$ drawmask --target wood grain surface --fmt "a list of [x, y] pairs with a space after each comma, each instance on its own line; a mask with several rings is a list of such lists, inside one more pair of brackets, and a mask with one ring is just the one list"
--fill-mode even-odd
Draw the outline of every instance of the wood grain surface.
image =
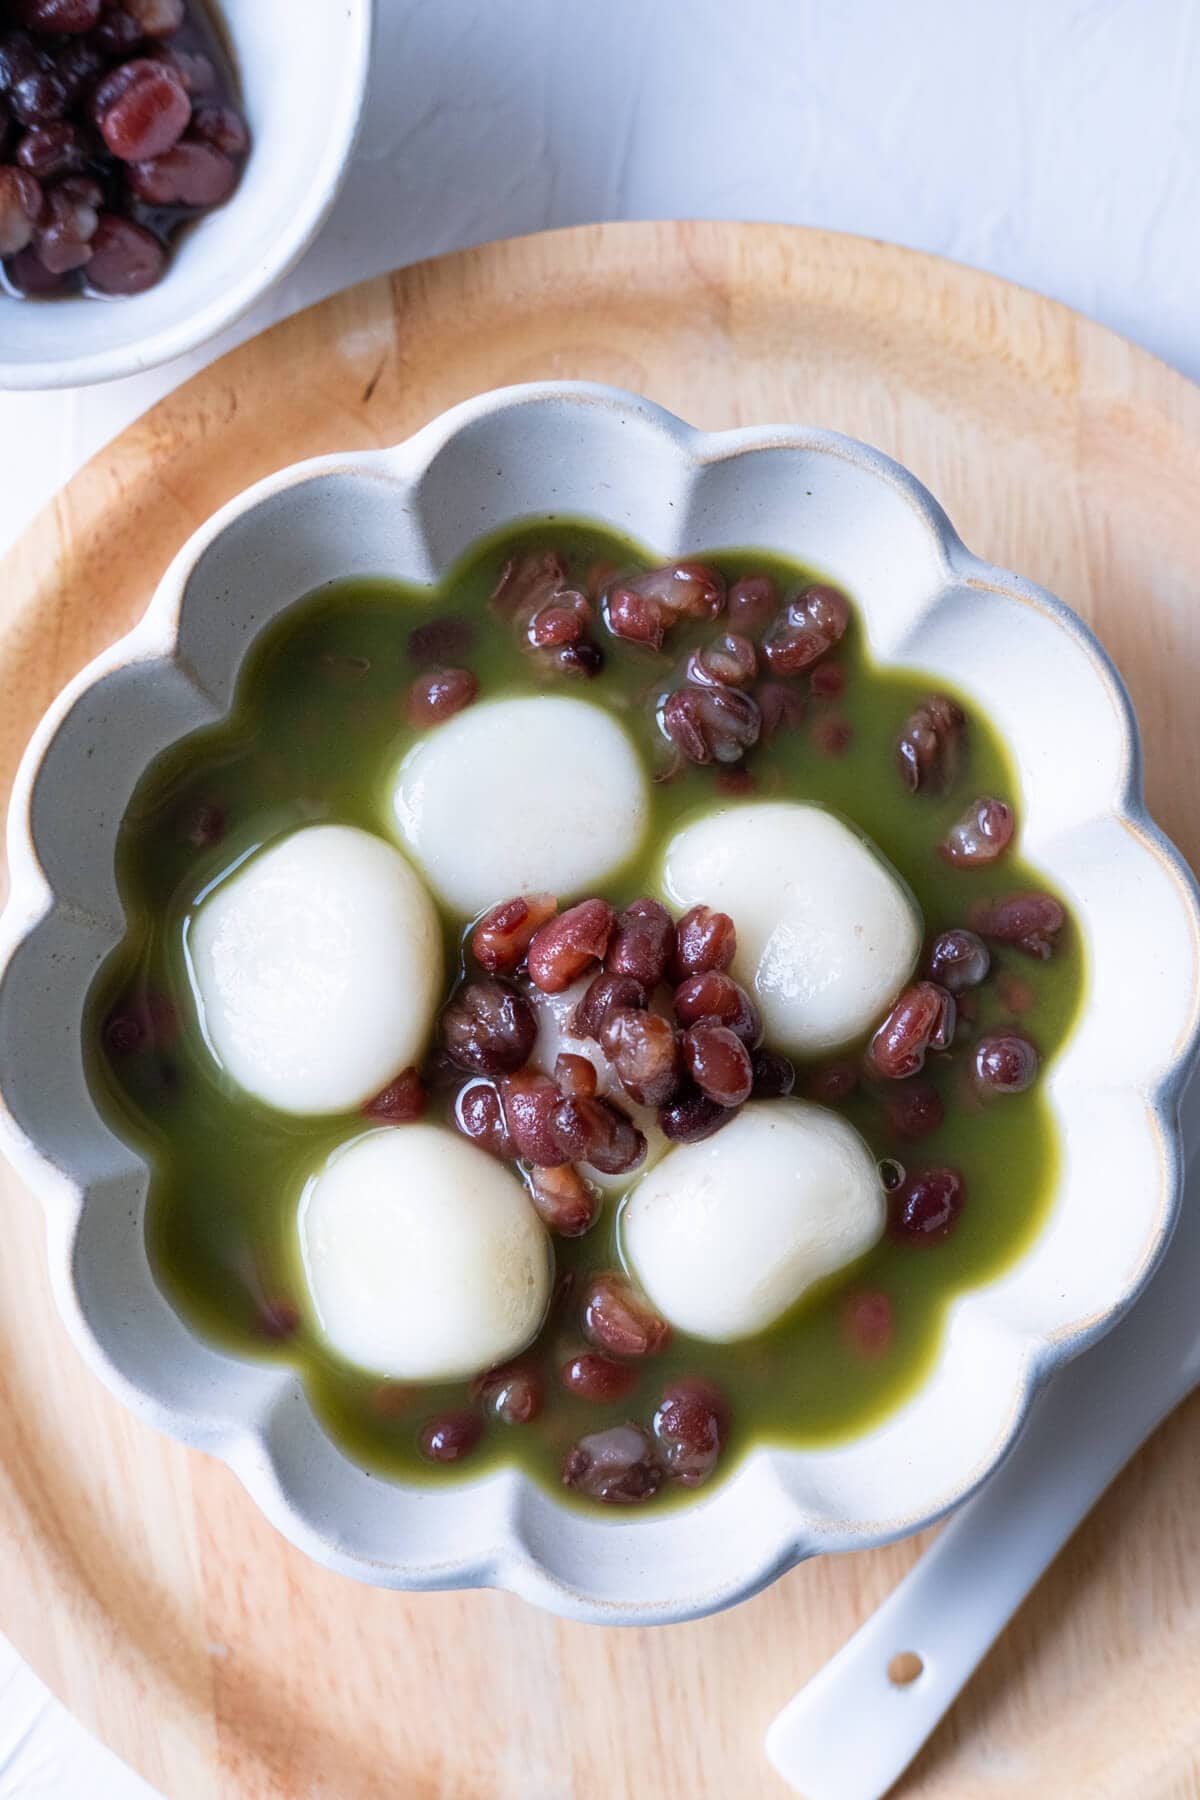
[[[1194, 863], [1200, 850], [1200, 529], [1200, 390], [1103, 330], [1040, 298], [948, 264], [877, 244], [783, 227], [669, 224], [592, 227], [491, 246], [370, 282], [293, 319], [225, 358], [172, 395], [79, 474], [3, 563], [0, 581], [0, 771], [5, 791], [29, 729], [65, 679], [137, 617], [183, 537], [244, 485], [300, 456], [394, 442], [455, 401], [490, 386], [543, 377], [587, 377], [639, 389], [705, 427], [794, 419], [854, 433], [900, 457], [941, 497], [971, 548], [1052, 588], [1092, 621], [1128, 679], [1146, 728], [1150, 805]], [[497, 1593], [402, 1596], [359, 1588], [313, 1566], [271, 1532], [226, 1469], [135, 1424], [86, 1371], [59, 1325], [47, 1287], [39, 1208], [6, 1173], [0, 1258], [0, 1626], [69, 1707], [172, 1800], [783, 1800], [760, 1749], [767, 1720], [909, 1568], [922, 1542], [809, 1563], [728, 1615], [679, 1627], [623, 1631], [564, 1624]], [[1200, 1397], [1182, 1408], [1127, 1471], [1051, 1571], [897, 1792], [913, 1799], [1197, 1800], [1200, 1795]]]

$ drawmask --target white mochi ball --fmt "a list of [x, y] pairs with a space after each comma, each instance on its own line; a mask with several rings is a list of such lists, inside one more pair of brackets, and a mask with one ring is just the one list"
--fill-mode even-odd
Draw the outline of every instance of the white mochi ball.
[[759, 1333], [779, 1318], [816, 1282], [863, 1255], [879, 1239], [885, 1223], [885, 1202], [874, 1156], [857, 1132], [835, 1112], [806, 1101], [778, 1099], [750, 1103], [711, 1139], [671, 1149], [631, 1192], [621, 1218], [622, 1252], [649, 1298], [676, 1328], [709, 1341], [727, 1342]]
[[759, 1001], [767, 1044], [800, 1055], [814, 1055], [846, 1044], [877, 1024], [915, 968], [922, 932], [921, 915], [907, 886], [870, 843], [827, 811], [807, 804], [778, 802], [722, 808], [683, 828], [667, 845], [663, 885], [678, 910], [705, 903], [732, 916], [739, 946], [731, 972]]
[[222, 1065], [243, 1089], [274, 1107], [299, 1115], [335, 1112], [357, 1107], [424, 1054], [443, 978], [442, 935], [433, 903], [419, 877], [397, 848], [366, 832], [347, 826], [315, 825], [301, 829], [252, 857], [203, 901], [189, 927], [188, 951], [193, 984], [207, 1041]]
[[577, 896], [620, 867], [640, 845], [648, 822], [648, 792], [643, 768], [623, 728], [605, 709], [571, 698], [544, 696], [501, 700], [471, 706], [421, 739], [404, 757], [393, 792], [394, 813], [402, 838], [434, 889], [449, 906], [468, 918], [521, 892], [550, 891], [561, 899]]
[[298, 1216], [301, 1247], [312, 1307], [321, 1333], [338, 1357], [381, 1376], [415, 1381], [471, 1376], [516, 1355], [535, 1338], [549, 1302], [553, 1263], [549, 1241], [516, 1174], [453, 1130], [433, 1124], [411, 1124], [371, 1132], [337, 1149], [307, 1187]]

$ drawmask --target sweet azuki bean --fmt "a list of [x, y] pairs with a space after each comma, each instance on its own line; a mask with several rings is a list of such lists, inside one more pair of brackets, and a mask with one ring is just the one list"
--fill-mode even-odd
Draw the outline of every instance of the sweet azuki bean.
[[905, 784], [914, 792], [923, 788], [933, 792], [942, 792], [953, 782], [961, 763], [965, 748], [966, 719], [961, 707], [947, 696], [935, 695], [929, 697], [915, 709], [903, 727], [896, 746], [897, 761]]
[[1039, 1060], [1037, 1049], [1029, 1039], [1016, 1032], [993, 1032], [982, 1037], [976, 1046], [973, 1063], [976, 1080], [981, 1087], [992, 1093], [1009, 1095], [1023, 1092], [1035, 1081], [1038, 1072]]
[[441, 1037], [450, 1056], [458, 1066], [474, 1073], [489, 1075], [520, 1069], [528, 1060], [537, 1036], [537, 1022], [529, 1002], [511, 986], [498, 980], [466, 982], [442, 1014]]
[[562, 1098], [555, 1083], [547, 1076], [529, 1070], [502, 1078], [500, 1091], [508, 1133], [516, 1153], [541, 1169], [555, 1168], [576, 1158], [561, 1148], [551, 1127], [552, 1117]]
[[475, 700], [479, 690], [478, 680], [469, 670], [458, 668], [433, 670], [418, 676], [409, 687], [406, 702], [406, 713], [410, 724], [419, 729], [424, 729], [443, 722], [461, 711]]
[[423, 1116], [427, 1103], [427, 1091], [416, 1068], [409, 1068], [400, 1074], [373, 1098], [363, 1105], [362, 1110], [365, 1116], [374, 1120], [398, 1124], [412, 1122]]
[[811, 667], [843, 638], [851, 617], [848, 599], [838, 590], [826, 585], [816, 585], [806, 590], [788, 605], [763, 639], [763, 654], [773, 674], [791, 677]]
[[612, 1504], [633, 1504], [651, 1498], [662, 1485], [664, 1475], [649, 1435], [641, 1427], [628, 1423], [584, 1436], [565, 1456], [562, 1471], [562, 1483], [588, 1498]]
[[702, 1019], [684, 1031], [681, 1043], [684, 1062], [694, 1082], [703, 1094], [725, 1108], [737, 1107], [749, 1098], [753, 1085], [753, 1072], [749, 1052], [740, 1038], [728, 1027], [714, 1020]]
[[751, 1055], [751, 1065], [753, 1081], [752, 1096], [757, 1099], [789, 1096], [795, 1086], [796, 1074], [795, 1067], [787, 1057], [765, 1048], [758, 1048]]
[[527, 1424], [540, 1415], [544, 1404], [544, 1379], [536, 1364], [526, 1358], [519, 1358], [475, 1378], [469, 1389], [471, 1399], [482, 1402], [489, 1412], [502, 1423], [510, 1425]]
[[962, 928], [955, 928], [942, 933], [933, 941], [928, 962], [929, 973], [933, 980], [955, 995], [977, 986], [985, 980], [990, 968], [990, 954], [985, 943], [975, 932]]
[[510, 1136], [499, 1091], [490, 1081], [476, 1080], [466, 1084], [456, 1097], [454, 1115], [457, 1128], [491, 1154], [506, 1161], [518, 1154]]
[[758, 740], [761, 724], [758, 707], [751, 697], [737, 689], [721, 687], [701, 687], [690, 684], [667, 696], [659, 713], [662, 731], [690, 762], [700, 765], [736, 763]]
[[936, 1131], [944, 1122], [944, 1104], [938, 1091], [929, 1082], [911, 1081], [884, 1096], [885, 1111], [892, 1128], [898, 1136], [908, 1141], [916, 1141]]
[[671, 1098], [679, 1084], [679, 1051], [674, 1030], [670, 1022], [659, 1014], [630, 1008], [614, 1008], [607, 1014], [600, 1033], [600, 1043], [626, 1093], [639, 1105], [660, 1106]]
[[483, 1435], [484, 1425], [476, 1413], [454, 1410], [427, 1422], [420, 1433], [419, 1446], [422, 1454], [431, 1461], [450, 1462], [459, 1460], [475, 1450]]
[[612, 1271], [593, 1276], [582, 1297], [582, 1315], [584, 1334], [592, 1344], [617, 1356], [639, 1358], [656, 1355], [665, 1349], [671, 1338], [670, 1326], [622, 1274]]
[[615, 925], [615, 915], [611, 906], [601, 899], [588, 899], [570, 908], [541, 927], [529, 945], [527, 961], [530, 978], [542, 991], [551, 994], [562, 992], [593, 964], [603, 960]]
[[990, 866], [1009, 848], [1015, 830], [1015, 820], [1012, 811], [1004, 802], [988, 797], [981, 797], [971, 802], [949, 830], [939, 849], [944, 859], [956, 867], [970, 868]]
[[735, 1116], [735, 1109], [728, 1109], [697, 1090], [681, 1094], [660, 1109], [658, 1116], [659, 1127], [665, 1137], [674, 1142], [692, 1143], [702, 1141], [715, 1133]]
[[935, 983], [922, 981], [914, 984], [903, 992], [873, 1037], [869, 1054], [871, 1063], [878, 1074], [893, 1080], [905, 1079], [919, 1072], [930, 1049], [946, 1049], [952, 1041], [955, 1021], [955, 1003], [952, 995]]
[[612, 1403], [626, 1398], [636, 1385], [637, 1371], [631, 1364], [619, 1362], [602, 1352], [585, 1351], [569, 1359], [560, 1370], [561, 1383], [571, 1393], [595, 1403]]
[[746, 688], [753, 684], [757, 671], [757, 654], [751, 640], [740, 633], [728, 632], [692, 652], [687, 665], [688, 682], [699, 685]]
[[559, 1160], [587, 1163], [603, 1174], [619, 1174], [634, 1168], [645, 1158], [646, 1138], [619, 1107], [601, 1098], [570, 1097], [561, 1099], [548, 1115], [549, 1132], [560, 1153]]
[[598, 1200], [579, 1173], [568, 1162], [555, 1167], [534, 1167], [530, 1173], [530, 1188], [532, 1203], [546, 1227], [560, 1237], [571, 1238], [583, 1235], [595, 1221], [599, 1206]]
[[631, 976], [602, 972], [593, 979], [572, 1014], [571, 1028], [575, 1035], [599, 1040], [603, 1025], [610, 1011], [616, 1008], [644, 1009], [647, 1004], [646, 989]]
[[713, 1018], [731, 1030], [749, 1048], [755, 1047], [761, 1039], [761, 1020], [756, 1007], [744, 989], [727, 974], [716, 970], [689, 977], [678, 986], [674, 994], [673, 1005], [678, 1022], [686, 1028], [704, 1019]]
[[898, 1242], [924, 1246], [944, 1241], [956, 1226], [965, 1204], [965, 1185], [960, 1172], [949, 1168], [935, 1168], [909, 1176], [890, 1198], [889, 1233]]
[[675, 951], [672, 963], [672, 972], [677, 985], [689, 977], [728, 969], [736, 954], [737, 940], [734, 923], [729, 915], [703, 905], [697, 905], [686, 911], [677, 924]]
[[715, 1468], [729, 1431], [729, 1407], [722, 1392], [712, 1383], [702, 1378], [684, 1376], [665, 1388], [653, 1418], [653, 1433], [668, 1475], [684, 1487], [698, 1486], [709, 1478]]
[[731, 627], [735, 632], [756, 635], [763, 631], [774, 617], [778, 606], [778, 590], [772, 578], [764, 575], [742, 577], [729, 588], [727, 599], [727, 615]]
[[514, 897], [485, 913], [476, 926], [470, 940], [472, 954], [477, 962], [490, 973], [509, 973], [516, 969], [524, 958], [534, 935], [556, 912], [557, 903], [554, 896], [546, 891]]
[[969, 916], [972, 928], [984, 937], [1013, 946], [1038, 960], [1047, 960], [1054, 954], [1058, 934], [1064, 923], [1064, 914], [1060, 903], [1049, 895], [1034, 892], [1013, 894], [999, 900], [981, 901], [972, 908]]
[[565, 1052], [557, 1056], [554, 1069], [554, 1079], [564, 1097], [579, 1097], [590, 1098], [596, 1093], [598, 1082], [596, 1066], [587, 1056]]
[[652, 898], [640, 898], [618, 915], [605, 957], [605, 967], [610, 973], [631, 976], [650, 992], [662, 980], [675, 949], [676, 928], [666, 908]]

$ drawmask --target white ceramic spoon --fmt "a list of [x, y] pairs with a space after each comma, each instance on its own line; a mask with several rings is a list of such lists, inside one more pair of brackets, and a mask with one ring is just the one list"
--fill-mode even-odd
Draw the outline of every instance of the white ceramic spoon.
[[[1180, 1224], [1167, 1256], [1129, 1315], [1093, 1349], [1061, 1373], [1038, 1400], [1012, 1454], [974, 1499], [968, 1501], [882, 1606], [776, 1717], [766, 1734], [766, 1753], [781, 1776], [808, 1800], [880, 1800], [915, 1756], [1026, 1595], [1127, 1460], [1200, 1379], [1200, 1170], [1193, 1154]], [[1200, 1083], [1193, 1083], [1182, 1108], [1189, 1150], [1200, 1140]], [[920, 1659], [920, 1673], [903, 1684], [888, 1676], [891, 1660], [905, 1652]]]

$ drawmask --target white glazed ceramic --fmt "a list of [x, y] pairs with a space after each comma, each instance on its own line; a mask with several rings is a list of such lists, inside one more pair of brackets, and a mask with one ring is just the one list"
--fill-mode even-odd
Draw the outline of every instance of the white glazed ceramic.
[[237, 319], [286, 273], [309, 245], [330, 209], [348, 164], [366, 92], [374, 0], [309, 0], [299, 26], [294, 0], [219, 0], [219, 11], [231, 45], [254, 145], [235, 195], [180, 236], [161, 283], [142, 295], [106, 302], [81, 298], [47, 303], [23, 302], [0, 294], [0, 388], [36, 389], [97, 383], [140, 372], [191, 350]]
[[[1172, 1229], [1181, 1183], [1176, 1104], [1197, 1040], [1200, 918], [1192, 875], [1144, 814], [1136, 728], [1124, 690], [1100, 647], [1075, 615], [1047, 594], [970, 556], [927, 491], [888, 458], [846, 438], [793, 426], [703, 435], [639, 398], [579, 383], [494, 392], [456, 408], [395, 449], [315, 460], [270, 478], [225, 508], [180, 551], [140, 625], [71, 684], [36, 733], [17, 778], [8, 830], [13, 892], [0, 929], [0, 1067], [6, 1148], [45, 1202], [57, 1300], [86, 1357], [140, 1417], [228, 1461], [278, 1528], [324, 1564], [377, 1584], [404, 1587], [498, 1584], [576, 1618], [639, 1623], [680, 1619], [733, 1603], [811, 1553], [877, 1543], [915, 1530], [964, 1498], [1006, 1452], [1043, 1377], [1110, 1326], [1147, 1279]], [[1090, 972], [1085, 1014], [1046, 1080], [1065, 1144], [1061, 1192], [1033, 1250], [1003, 1277], [956, 1300], [935, 1369], [921, 1390], [879, 1428], [832, 1450], [758, 1453], [684, 1510], [592, 1515], [569, 1509], [513, 1471], [424, 1490], [368, 1478], [323, 1434], [289, 1371], [237, 1360], [196, 1339], [157, 1291], [142, 1243], [146, 1169], [97, 1117], [82, 1071], [80, 1018], [91, 979], [124, 928], [113, 868], [114, 832], [138, 777], [161, 748], [226, 713], [245, 652], [266, 621], [331, 577], [385, 573], [429, 584], [480, 534], [546, 511], [597, 517], [663, 554], [750, 543], [804, 558], [854, 594], [875, 657], [923, 668], [978, 697], [1015, 752], [1025, 853], [1067, 897], [1086, 939]]]

